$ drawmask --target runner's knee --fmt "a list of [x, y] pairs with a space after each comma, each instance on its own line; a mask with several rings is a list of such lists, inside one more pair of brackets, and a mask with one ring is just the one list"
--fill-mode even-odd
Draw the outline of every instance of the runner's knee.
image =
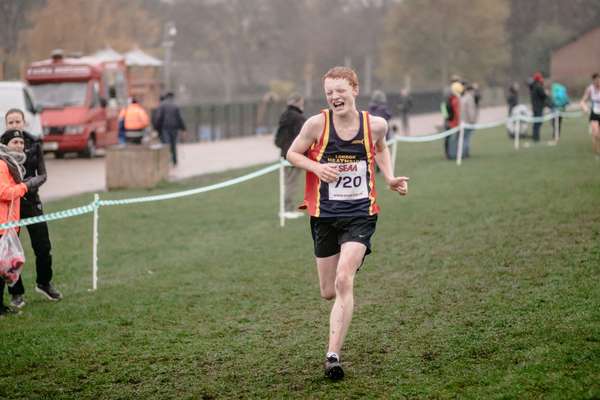
[[325, 288], [321, 287], [320, 290], [320, 294], [323, 299], [328, 300], [332, 300], [336, 297], [336, 293], [334, 288]]
[[335, 283], [335, 289], [336, 293], [340, 295], [344, 295], [352, 291], [353, 282], [353, 278], [352, 274], [342, 272], [337, 275]]

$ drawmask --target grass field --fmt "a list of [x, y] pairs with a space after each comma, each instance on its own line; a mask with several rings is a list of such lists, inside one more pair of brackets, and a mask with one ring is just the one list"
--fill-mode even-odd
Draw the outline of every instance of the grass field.
[[[58, 304], [47, 302], [33, 291], [34, 268], [30, 261], [24, 273], [27, 305], [20, 315], [0, 319], [0, 399], [56, 399], [371, 398], [563, 399], [600, 399], [600, 162], [594, 159], [584, 119], [566, 120], [559, 146], [541, 145], [515, 152], [503, 129], [475, 132], [471, 157], [460, 167], [442, 159], [442, 142], [400, 145], [397, 172], [411, 176], [410, 195], [402, 200], [379, 185], [381, 211], [373, 252], [356, 278], [355, 313], [343, 353], [347, 378], [336, 384], [322, 378], [322, 365], [327, 340], [329, 303], [320, 299], [307, 219], [290, 221], [284, 229], [277, 227], [278, 185], [276, 173], [227, 189], [176, 200], [130, 206], [106, 207], [100, 210], [99, 290], [91, 293], [91, 215], [50, 222], [55, 262], [55, 282], [66, 298]], [[166, 185], [151, 193], [180, 190], [216, 182], [246, 173], [251, 169]], [[90, 202], [91, 194], [45, 205], [46, 213]], [[149, 192], [104, 193], [103, 198], [131, 197]], [[32, 260], [28, 239], [23, 239]]]

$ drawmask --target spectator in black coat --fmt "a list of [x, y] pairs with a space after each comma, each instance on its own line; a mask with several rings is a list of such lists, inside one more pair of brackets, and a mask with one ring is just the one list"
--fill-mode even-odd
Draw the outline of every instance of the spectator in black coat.
[[409, 115], [413, 105], [412, 99], [410, 94], [407, 89], [402, 89], [400, 92], [400, 96], [397, 107], [401, 118], [402, 127], [403, 135], [410, 135]]
[[[544, 80], [542, 74], [537, 72], [533, 75], [533, 79], [530, 84], [530, 93], [532, 109], [534, 118], [540, 117], [543, 115], [543, 111], [548, 102], [548, 96], [545, 90], [544, 85]], [[533, 130], [532, 134], [534, 142], [539, 142], [540, 138], [540, 131], [542, 122], [533, 122]]]
[[[388, 108], [387, 102], [387, 98], [384, 92], [379, 90], [375, 90], [372, 95], [368, 110], [370, 115], [378, 116], [384, 118], [388, 123], [392, 116]], [[386, 135], [386, 139], [390, 140], [390, 131], [389, 128]]]
[[171, 152], [173, 165], [177, 165], [177, 149], [176, 149], [179, 131], [185, 131], [186, 127], [181, 115], [178, 107], [174, 101], [174, 94], [171, 92], [165, 94], [163, 100], [156, 111], [154, 125], [159, 134], [159, 138], [163, 144], [169, 143]]
[[[473, 82], [470, 86], [472, 87], [475, 104], [477, 112], [479, 112], [482, 95], [481, 92], [479, 85], [477, 82]], [[462, 84], [466, 87], [469, 83], [465, 82]]]
[[508, 111], [508, 115], [510, 116], [513, 108], [517, 105], [519, 104], [519, 85], [517, 82], [513, 82], [510, 86], [508, 90], [507, 99]]
[[[278, 128], [275, 137], [275, 145], [281, 149], [281, 156], [284, 160], [292, 143], [300, 131], [306, 119], [303, 113], [304, 105], [304, 99], [299, 93], [293, 93], [288, 97], [287, 104], [287, 108], [280, 117]], [[296, 211], [296, 207], [294, 203], [294, 197], [297, 187], [297, 181], [300, 174], [301, 170], [295, 167], [287, 167], [285, 170], [285, 218], [296, 218], [304, 215], [300, 212]]]

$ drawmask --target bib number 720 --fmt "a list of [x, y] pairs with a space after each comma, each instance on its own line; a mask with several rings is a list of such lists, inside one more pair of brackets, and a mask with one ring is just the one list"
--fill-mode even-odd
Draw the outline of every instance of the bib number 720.
[[367, 173], [367, 163], [364, 159], [356, 162], [343, 164], [338, 164], [338, 170], [340, 173], [337, 180], [328, 184], [328, 196], [329, 200], [340, 201], [350, 201], [368, 198]]
[[340, 176], [337, 181], [335, 185], [335, 188], [343, 187], [344, 188], [356, 188], [360, 186], [362, 182], [362, 177], [360, 176], [353, 176], [355, 177], [347, 176]]

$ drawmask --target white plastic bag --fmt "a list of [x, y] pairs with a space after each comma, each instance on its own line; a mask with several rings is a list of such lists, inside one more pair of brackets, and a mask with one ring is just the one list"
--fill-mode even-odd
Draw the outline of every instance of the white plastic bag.
[[[25, 262], [25, 255], [19, 238], [17, 233], [16, 228], [10, 228], [5, 230], [5, 232], [0, 239], [0, 276], [9, 286], [13, 286], [18, 281]], [[11, 203], [8, 216], [12, 215], [11, 214], [13, 204]]]

